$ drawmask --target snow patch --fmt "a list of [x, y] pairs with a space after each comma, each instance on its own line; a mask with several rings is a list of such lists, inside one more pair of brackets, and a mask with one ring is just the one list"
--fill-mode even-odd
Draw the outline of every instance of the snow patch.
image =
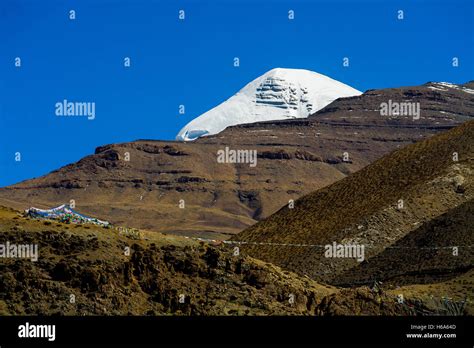
[[466, 87], [447, 82], [436, 82], [431, 84], [433, 85], [428, 87], [429, 88], [433, 90], [446, 91], [448, 90], [448, 88], [459, 90], [470, 94], [474, 94], [474, 90]]

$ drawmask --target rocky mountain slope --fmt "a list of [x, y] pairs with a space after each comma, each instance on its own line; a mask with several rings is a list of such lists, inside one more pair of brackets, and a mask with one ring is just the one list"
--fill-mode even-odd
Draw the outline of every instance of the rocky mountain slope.
[[[23, 210], [31, 206], [46, 208], [66, 203], [73, 199], [76, 204], [76, 210], [84, 214], [108, 220], [116, 224], [176, 234], [193, 235], [222, 239], [238, 232], [275, 212], [290, 201], [335, 182], [357, 171], [390, 152], [456, 126], [474, 116], [474, 97], [471, 85], [453, 86], [431, 83], [421, 86], [369, 91], [359, 96], [339, 99], [307, 118], [256, 123], [230, 127], [216, 135], [197, 139], [191, 143], [144, 140], [98, 147], [93, 154], [44, 176], [0, 189], [0, 204]], [[420, 117], [414, 121], [413, 116], [380, 116], [380, 105], [391, 101], [420, 103]], [[217, 163], [217, 152], [226, 148], [233, 150], [253, 150], [257, 152], [257, 162], [255, 168], [246, 163]]]
[[[333, 184], [301, 198], [295, 202], [294, 208], [284, 207], [265, 220], [256, 224], [234, 237], [235, 240], [257, 243], [278, 243], [315, 245], [312, 247], [285, 247], [269, 245], [242, 245], [244, 251], [253, 256], [315, 279], [335, 285], [350, 286], [373, 283], [379, 281], [396, 286], [414, 284], [430, 284], [448, 281], [470, 274], [469, 280], [465, 280], [465, 294], [472, 299], [472, 271], [474, 264], [474, 121], [470, 121], [449, 131], [403, 148], [383, 157], [361, 170]], [[366, 255], [361, 263], [353, 257], [329, 258], [325, 253], [325, 245], [335, 243], [345, 245], [364, 245]]]

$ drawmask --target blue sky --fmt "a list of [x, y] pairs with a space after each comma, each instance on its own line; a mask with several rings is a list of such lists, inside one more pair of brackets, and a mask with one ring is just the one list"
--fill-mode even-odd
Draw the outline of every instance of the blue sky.
[[[0, 187], [42, 175], [94, 152], [96, 146], [139, 139], [172, 139], [187, 122], [231, 96], [251, 80], [275, 67], [302, 68], [322, 73], [361, 90], [422, 84], [428, 81], [447, 81], [459, 83], [474, 79], [474, 2], [469, 0], [431, 1], [257, 1], [200, 1], [90, 0], [68, 1], [0, 0]], [[84, 117], [68, 118], [55, 116], [55, 104], [65, 99], [72, 101], [96, 102], [96, 118], [91, 121]], [[131, 68], [123, 67], [123, 57], [131, 57]], [[350, 67], [342, 67], [342, 57], [350, 57]], [[178, 20], [179, 9], [185, 9], [185, 21]], [[233, 57], [240, 57], [240, 68], [233, 67]], [[452, 68], [452, 57], [459, 57], [459, 67]], [[69, 10], [76, 10], [76, 20], [69, 20]], [[295, 20], [288, 20], [288, 10], [295, 10]], [[404, 20], [397, 20], [397, 10], [404, 10]], [[184, 103], [186, 114], [180, 115], [177, 108]], [[15, 57], [21, 57], [21, 68], [15, 67]], [[21, 152], [21, 162], [15, 162], [15, 152]]]

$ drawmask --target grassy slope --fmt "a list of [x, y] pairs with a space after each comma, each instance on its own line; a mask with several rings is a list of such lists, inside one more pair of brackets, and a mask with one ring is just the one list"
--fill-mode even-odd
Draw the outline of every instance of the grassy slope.
[[[421, 226], [459, 206], [473, 199], [474, 122], [469, 122], [454, 129], [419, 143], [411, 145], [384, 157], [358, 172], [334, 184], [303, 197], [295, 202], [295, 209], [285, 207], [267, 219], [249, 228], [234, 238], [247, 241], [286, 243], [327, 244], [334, 241], [343, 242], [354, 241], [364, 243], [372, 247], [368, 252], [368, 257], [374, 257]], [[303, 274], [307, 274], [317, 279], [328, 281], [334, 281], [340, 273], [357, 265], [355, 261], [327, 259], [323, 257], [322, 249], [264, 247], [266, 246], [248, 246], [245, 250], [254, 256]], [[472, 242], [471, 234], [468, 225], [457, 233], [458, 239], [449, 241], [439, 239], [438, 242], [449, 242], [464, 245]], [[460, 175], [464, 181], [464, 193], [456, 192], [454, 183]], [[462, 259], [466, 267], [473, 264], [473, 256], [471, 252]], [[400, 198], [405, 200], [405, 208], [400, 211], [394, 208]], [[399, 250], [396, 257], [404, 260], [407, 250]], [[452, 156], [453, 152], [459, 152], [459, 162], [453, 162]], [[436, 245], [422, 242], [414, 245], [419, 247]], [[431, 229], [425, 229], [425, 233], [430, 233]], [[442, 259], [436, 267], [443, 263]]]

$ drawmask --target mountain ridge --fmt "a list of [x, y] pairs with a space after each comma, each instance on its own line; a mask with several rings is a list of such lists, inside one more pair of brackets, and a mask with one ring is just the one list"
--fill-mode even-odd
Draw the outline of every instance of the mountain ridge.
[[[25, 209], [32, 205], [44, 208], [60, 205], [75, 198], [77, 210], [86, 215], [99, 217], [117, 224], [170, 233], [225, 239], [273, 213], [288, 202], [351, 174], [393, 150], [426, 138], [462, 123], [474, 116], [474, 99], [472, 95], [455, 88], [447, 88], [443, 91], [432, 90], [426, 86], [371, 91], [356, 97], [338, 99], [323, 109], [307, 118], [249, 124], [230, 127], [218, 134], [200, 138], [192, 142], [139, 141], [97, 146], [95, 153], [43, 176], [0, 189], [0, 203], [19, 209]], [[389, 99], [396, 100], [413, 100], [421, 104], [421, 118], [415, 122], [410, 116], [382, 117], [377, 108]], [[252, 168], [245, 164], [217, 163], [216, 152], [226, 147], [233, 149], [248, 149], [257, 151], [258, 167]], [[179, 209], [179, 200], [185, 200], [185, 209]], [[130, 156], [130, 161], [125, 160], [127, 152]], [[344, 161], [344, 152], [350, 157]]]

